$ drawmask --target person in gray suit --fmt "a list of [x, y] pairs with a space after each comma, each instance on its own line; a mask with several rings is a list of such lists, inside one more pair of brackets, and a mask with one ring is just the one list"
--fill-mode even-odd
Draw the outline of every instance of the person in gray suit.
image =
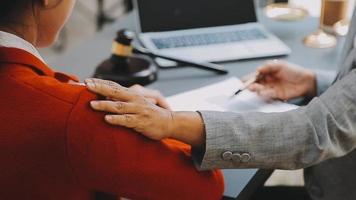
[[305, 169], [305, 175], [306, 187], [312, 199], [317, 200], [356, 200], [356, 194], [356, 61], [356, 18], [355, 11], [340, 62], [338, 75], [310, 71], [292, 64], [280, 61], [270, 62], [258, 69], [259, 73], [264, 76], [264, 81], [253, 85], [249, 88], [263, 96], [276, 99], [288, 100], [297, 97], [302, 97], [312, 99], [308, 104], [292, 111], [280, 113], [252, 113], [240, 114], [225, 112], [202, 111], [196, 112], [173, 112], [156, 106], [137, 92], [108, 82], [95, 79], [90, 79], [86, 81], [88, 89], [116, 100], [116, 102], [107, 101], [91, 102], [94, 109], [118, 114], [107, 115], [105, 119], [109, 123], [129, 127], [152, 139], [159, 140], [166, 138], [173, 138], [192, 145], [193, 149], [193, 158], [199, 169], [230, 168]]

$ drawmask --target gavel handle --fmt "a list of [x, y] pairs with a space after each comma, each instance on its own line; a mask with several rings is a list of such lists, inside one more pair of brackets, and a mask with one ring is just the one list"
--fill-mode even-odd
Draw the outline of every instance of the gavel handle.
[[135, 47], [133, 51], [135, 53], [146, 55], [147, 55], [153, 58], [161, 58], [179, 63], [180, 64], [186, 65], [200, 69], [201, 69], [214, 72], [218, 74], [228, 74], [228, 71], [221, 66], [213, 63], [206, 63], [191, 61], [186, 60], [169, 56], [164, 55], [152, 52], [149, 50], [145, 48], [141, 47]]

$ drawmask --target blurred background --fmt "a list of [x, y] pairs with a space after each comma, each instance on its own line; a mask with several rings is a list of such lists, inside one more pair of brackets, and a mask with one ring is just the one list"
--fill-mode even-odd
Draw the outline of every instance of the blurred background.
[[49, 64], [59, 56], [74, 47], [84, 42], [90, 38], [95, 34], [101, 31], [104, 26], [109, 23], [120, 18], [126, 11], [129, 6], [125, 0], [78, 0], [75, 6], [74, 11], [69, 21], [61, 33], [58, 41], [56, 45], [48, 49], [41, 49], [41, 54], [46, 60]]
[[[49, 64], [50, 62], [73, 47], [85, 42], [107, 24], [122, 17], [127, 11], [131, 9], [131, 0], [78, 0], [73, 13], [68, 23], [61, 34], [59, 39], [56, 45], [49, 49], [41, 49], [41, 54]], [[320, 0], [289, 0], [294, 4], [305, 8], [311, 16], [318, 16], [320, 13]], [[259, 5], [265, 5], [268, 0], [257, 0]]]

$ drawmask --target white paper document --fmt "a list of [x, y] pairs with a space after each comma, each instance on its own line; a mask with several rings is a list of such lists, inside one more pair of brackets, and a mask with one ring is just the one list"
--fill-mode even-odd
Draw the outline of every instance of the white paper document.
[[201, 110], [222, 111], [226, 111], [242, 113], [245, 112], [282, 112], [292, 110], [297, 108], [297, 106], [279, 101], [270, 101], [266, 100], [254, 93], [246, 90], [235, 96], [231, 98], [232, 96], [238, 89], [243, 87], [243, 83], [239, 79], [235, 78], [230, 78], [228, 79], [211, 85], [172, 96], [167, 99], [173, 110], [178, 111], [194, 111]]

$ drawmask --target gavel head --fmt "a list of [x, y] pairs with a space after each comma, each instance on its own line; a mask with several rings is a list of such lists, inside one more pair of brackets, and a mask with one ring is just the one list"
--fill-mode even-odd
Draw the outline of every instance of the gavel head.
[[110, 58], [102, 62], [97, 68], [95, 72], [94, 77], [102, 79], [111, 80], [116, 82], [124, 86], [128, 87], [137, 84], [145, 85], [150, 83], [156, 80], [158, 71], [156, 66], [150, 57], [134, 53], [134, 49], [132, 44], [135, 36], [134, 32], [126, 30], [121, 30], [117, 32], [117, 36], [113, 43], [112, 50], [112, 54]]
[[135, 33], [131, 31], [124, 29], [119, 31], [118, 30], [116, 38], [113, 43], [112, 49], [112, 53], [118, 56], [128, 57], [132, 55], [133, 53], [133, 48], [132, 43], [135, 36]]

